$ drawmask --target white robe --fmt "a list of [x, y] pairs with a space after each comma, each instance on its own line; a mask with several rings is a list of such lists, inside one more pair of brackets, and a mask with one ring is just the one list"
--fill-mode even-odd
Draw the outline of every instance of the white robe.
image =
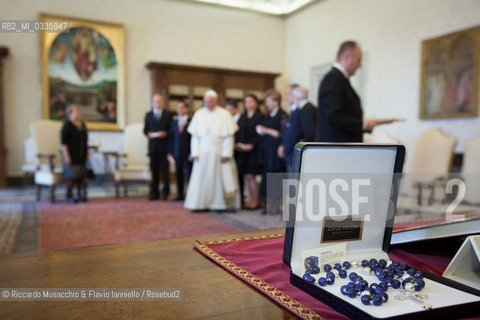
[[[192, 135], [191, 146], [191, 155], [194, 157], [198, 156], [199, 160], [194, 162], [192, 172], [188, 186], [184, 206], [191, 210], [201, 210], [206, 209], [215, 210], [236, 209], [240, 209], [240, 197], [237, 170], [235, 162], [233, 158], [234, 142], [234, 134], [239, 128], [228, 111], [218, 106], [212, 111], [205, 107], [197, 111], [194, 115], [187, 131]], [[227, 157], [231, 160], [221, 164], [221, 157]]]

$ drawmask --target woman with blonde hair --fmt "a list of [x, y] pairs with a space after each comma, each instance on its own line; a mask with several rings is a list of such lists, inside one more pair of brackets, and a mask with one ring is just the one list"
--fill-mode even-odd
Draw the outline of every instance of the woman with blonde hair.
[[[64, 176], [67, 181], [67, 202], [71, 203], [75, 203], [79, 201], [87, 202], [87, 174], [86, 161], [89, 156], [88, 149], [88, 132], [84, 123], [81, 119], [80, 110], [78, 106], [72, 105], [66, 108], [67, 119], [64, 124], [61, 131], [61, 148], [63, 157], [64, 169]], [[77, 184], [77, 196], [73, 197], [73, 185]]]
[[[279, 146], [281, 143], [281, 136], [288, 118], [288, 115], [281, 109], [281, 94], [272, 88], [265, 93], [265, 105], [269, 114], [264, 119], [261, 124], [256, 127], [257, 133], [261, 136], [260, 143], [260, 149], [259, 158], [263, 161], [262, 166], [263, 167], [261, 189], [261, 196], [265, 198], [267, 197], [267, 175], [270, 173], [280, 173], [286, 171], [283, 159], [279, 158], [277, 151]], [[269, 206], [274, 210], [279, 209], [273, 206]], [[278, 197], [278, 195], [272, 195]]]

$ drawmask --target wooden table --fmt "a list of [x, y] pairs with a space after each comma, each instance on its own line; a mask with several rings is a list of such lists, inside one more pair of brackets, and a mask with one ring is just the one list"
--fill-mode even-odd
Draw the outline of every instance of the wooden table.
[[293, 315], [279, 306], [196, 251], [191, 243], [195, 240], [219, 240], [250, 236], [282, 233], [283, 229], [268, 230], [229, 234], [199, 236], [183, 238], [76, 248], [59, 250], [39, 251], [2, 256], [0, 262], [0, 288], [183, 288], [183, 301], [50, 301], [46, 302], [32, 301], [4, 301], [0, 303], [0, 319], [186, 319], [295, 319]]

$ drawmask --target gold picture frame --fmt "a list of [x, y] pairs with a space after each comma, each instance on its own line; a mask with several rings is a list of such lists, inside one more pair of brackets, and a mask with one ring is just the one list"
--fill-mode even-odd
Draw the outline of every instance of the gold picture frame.
[[64, 32], [44, 32], [40, 33], [43, 97], [42, 101], [43, 115], [44, 119], [65, 120], [65, 107], [72, 104], [79, 105], [81, 112], [89, 130], [122, 130], [125, 124], [125, 30], [123, 25], [47, 14], [39, 14], [40, 23], [63, 21], [69, 23], [69, 29]]
[[440, 119], [453, 118], [474, 117], [478, 116], [479, 68], [480, 38], [480, 26], [422, 41], [421, 89], [419, 119]]

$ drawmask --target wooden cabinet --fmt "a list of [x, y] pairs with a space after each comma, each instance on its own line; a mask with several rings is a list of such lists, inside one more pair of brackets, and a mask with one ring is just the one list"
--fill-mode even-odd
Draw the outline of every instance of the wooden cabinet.
[[3, 60], [8, 54], [8, 49], [4, 47], [0, 47], [0, 188], [4, 188], [7, 184], [6, 169], [7, 152], [5, 146], [5, 134], [4, 130], [5, 126], [4, 112], [3, 101], [3, 69], [2, 65]]
[[193, 110], [196, 110], [202, 106], [202, 100], [204, 92], [209, 89], [213, 89], [219, 94], [219, 105], [224, 106], [227, 99], [237, 99], [240, 103], [245, 94], [252, 93], [257, 95], [259, 99], [263, 99], [263, 93], [267, 90], [275, 87], [275, 78], [280, 75], [275, 73], [256, 72], [227, 69], [180, 65], [151, 62], [145, 66], [150, 70], [151, 74], [152, 94], [159, 93], [163, 96], [165, 105], [173, 112], [177, 101], [181, 99], [187, 100]]

